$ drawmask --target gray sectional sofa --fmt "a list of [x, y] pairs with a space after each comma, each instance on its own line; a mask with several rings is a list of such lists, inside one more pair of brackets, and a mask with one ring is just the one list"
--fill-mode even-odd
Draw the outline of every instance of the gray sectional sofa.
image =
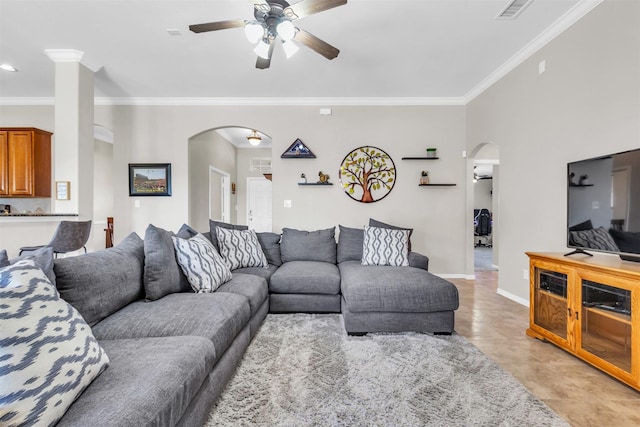
[[[143, 240], [133, 233], [113, 248], [74, 257], [56, 259], [53, 267], [59, 295], [80, 312], [110, 359], [110, 364], [75, 401], [57, 425], [63, 426], [199, 426], [205, 423], [209, 412], [233, 374], [247, 347], [268, 313], [309, 312], [342, 312], [347, 333], [411, 331], [450, 333], [454, 331], [454, 312], [458, 306], [458, 293], [454, 285], [427, 272], [428, 258], [412, 252], [409, 256], [409, 267], [361, 266], [363, 231], [340, 226], [340, 239], [336, 245], [334, 228], [309, 232], [284, 228], [282, 235], [258, 232], [258, 239], [269, 263], [268, 267], [239, 268], [232, 272], [232, 278], [212, 293], [197, 294], [192, 291], [174, 256], [171, 233], [150, 225]], [[207, 237], [217, 247], [215, 227], [244, 228], [212, 221]], [[197, 232], [184, 225], [177, 233], [178, 237], [190, 238]]]

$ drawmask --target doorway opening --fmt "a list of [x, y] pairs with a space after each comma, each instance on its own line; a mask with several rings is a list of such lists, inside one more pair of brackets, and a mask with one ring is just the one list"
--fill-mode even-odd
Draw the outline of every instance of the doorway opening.
[[230, 209], [231, 185], [230, 174], [224, 171], [218, 169], [212, 166], [209, 166], [209, 218], [216, 221], [226, 222], [230, 223]]

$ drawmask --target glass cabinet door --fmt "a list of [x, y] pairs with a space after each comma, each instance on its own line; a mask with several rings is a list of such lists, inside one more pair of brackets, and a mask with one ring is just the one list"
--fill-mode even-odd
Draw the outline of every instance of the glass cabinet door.
[[568, 311], [567, 288], [567, 275], [565, 274], [536, 267], [535, 270], [534, 311], [534, 323], [542, 328], [567, 341], [567, 323]]
[[631, 336], [632, 332], [631, 319], [631, 292], [632, 291], [583, 279], [581, 283], [582, 308], [581, 331], [581, 349], [622, 369], [627, 372], [631, 372]]

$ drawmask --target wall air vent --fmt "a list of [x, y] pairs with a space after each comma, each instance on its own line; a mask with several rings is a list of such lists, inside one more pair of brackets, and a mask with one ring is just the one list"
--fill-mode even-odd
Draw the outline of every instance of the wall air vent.
[[496, 19], [514, 19], [522, 13], [522, 11], [534, 0], [510, 0], [503, 10], [496, 16]]

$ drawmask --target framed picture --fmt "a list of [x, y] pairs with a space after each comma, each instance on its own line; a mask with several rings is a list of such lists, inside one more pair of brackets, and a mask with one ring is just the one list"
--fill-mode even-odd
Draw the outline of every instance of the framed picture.
[[56, 181], [56, 200], [70, 200], [70, 181]]
[[171, 196], [171, 163], [147, 163], [145, 164], [129, 164], [129, 196]]

